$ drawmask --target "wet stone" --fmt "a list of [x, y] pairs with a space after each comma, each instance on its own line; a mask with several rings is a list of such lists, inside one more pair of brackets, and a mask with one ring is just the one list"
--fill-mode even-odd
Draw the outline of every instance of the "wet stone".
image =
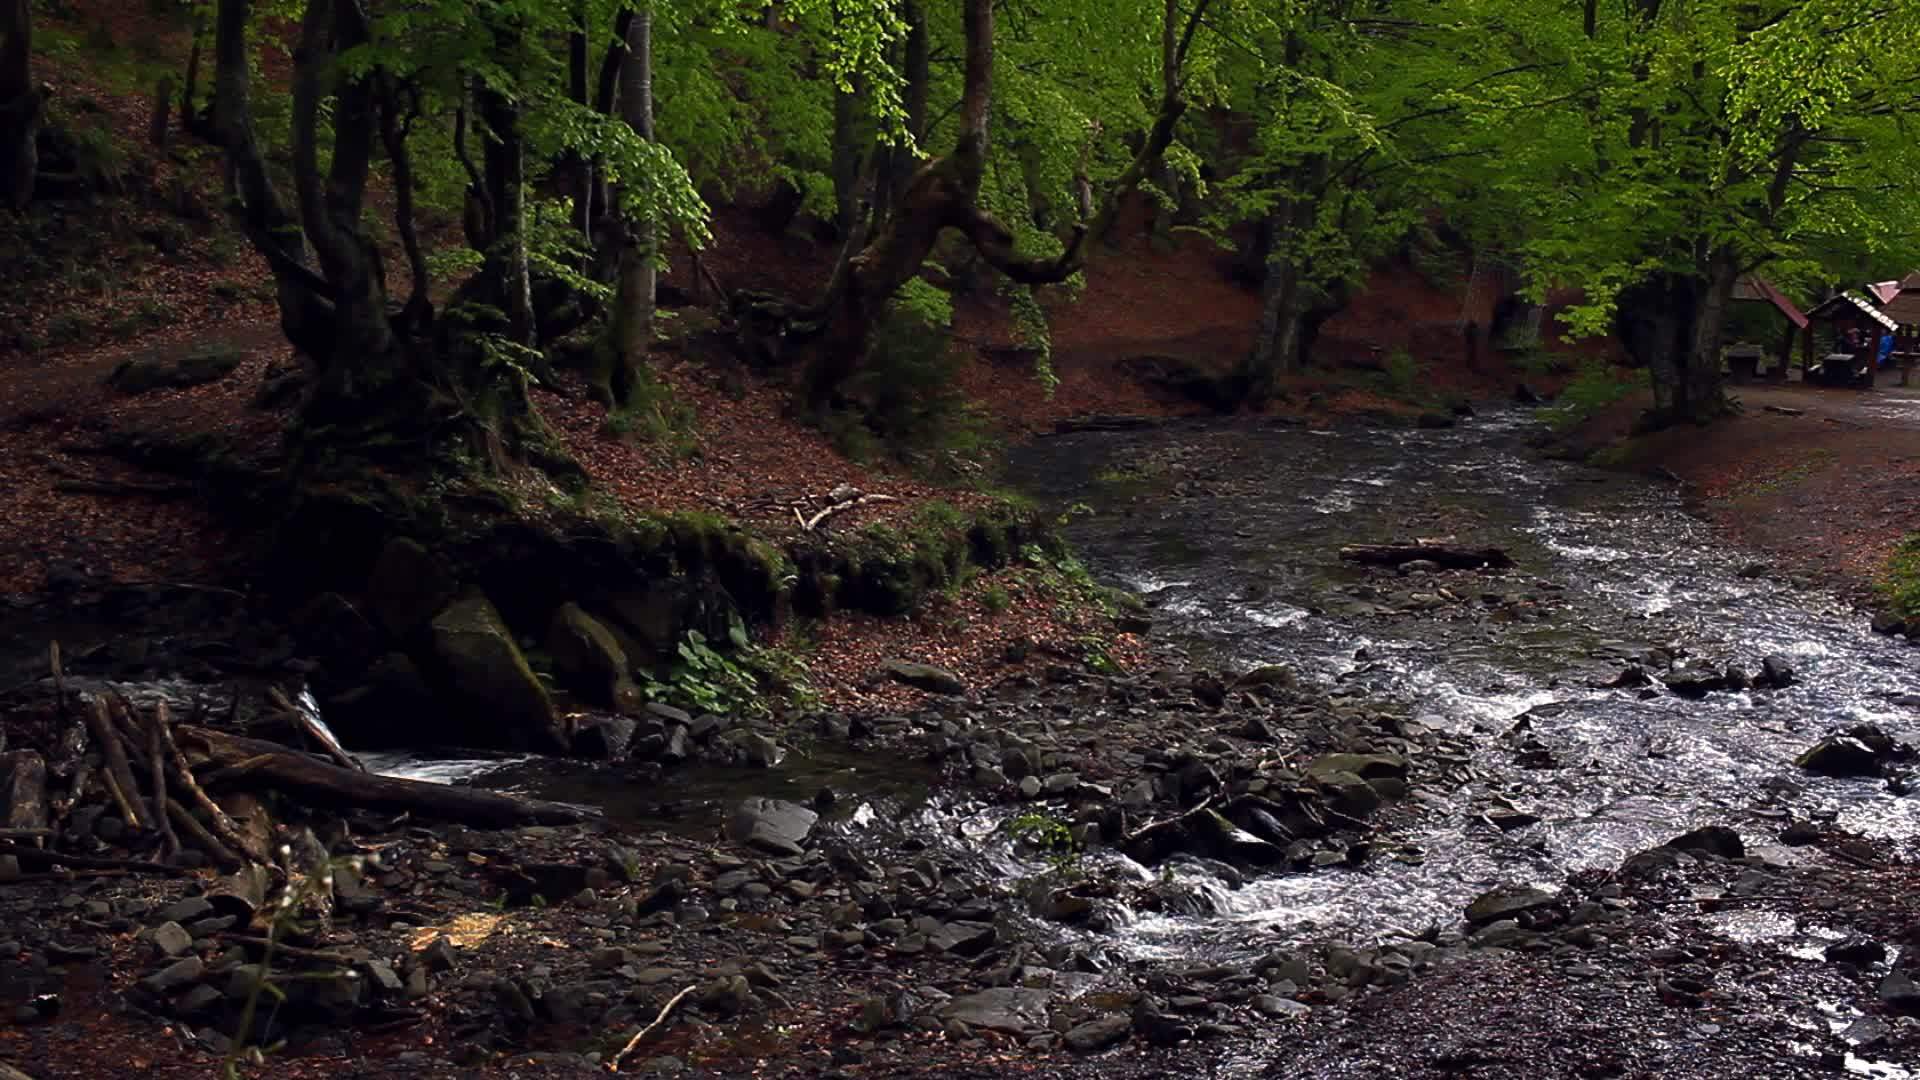
[[1114, 1045], [1126, 1039], [1131, 1032], [1132, 1022], [1131, 1017], [1116, 1014], [1087, 1021], [1068, 1030], [1064, 1036], [1064, 1042], [1069, 1049], [1081, 1053], [1095, 1052]]
[[206, 917], [214, 912], [213, 906], [205, 897], [190, 897], [177, 902], [163, 909], [159, 914], [159, 920], [183, 925]]
[[145, 990], [157, 996], [164, 996], [199, 980], [205, 972], [205, 964], [198, 956], [192, 956], [178, 961], [141, 980], [139, 985]]
[[1047, 1028], [1049, 1014], [1050, 991], [1035, 989], [1006, 987], [994, 988], [951, 1000], [940, 1007], [937, 1014], [944, 1021], [961, 1023], [969, 1028], [981, 1028], [1015, 1034]]
[[1252, 1002], [1255, 1010], [1265, 1016], [1275, 1018], [1303, 1018], [1311, 1012], [1311, 1008], [1304, 1004], [1279, 995], [1266, 994], [1254, 997]]
[[1473, 924], [1489, 923], [1548, 906], [1556, 902], [1556, 895], [1530, 886], [1507, 885], [1499, 887], [1482, 894], [1466, 908], [1466, 920]]
[[155, 928], [151, 934], [151, 939], [156, 948], [166, 957], [177, 958], [192, 948], [193, 937], [176, 922], [169, 921]]

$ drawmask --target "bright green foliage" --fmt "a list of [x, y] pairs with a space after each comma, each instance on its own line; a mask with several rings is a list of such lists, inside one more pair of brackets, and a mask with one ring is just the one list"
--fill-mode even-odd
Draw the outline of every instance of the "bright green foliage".
[[1598, 5], [1594, 34], [1587, 37], [1577, 8], [1476, 0], [1464, 6], [1479, 20], [1508, 29], [1517, 55], [1538, 58], [1531, 70], [1498, 88], [1481, 88], [1468, 95], [1473, 120], [1508, 135], [1492, 194], [1497, 205], [1515, 214], [1536, 296], [1561, 283], [1584, 287], [1587, 301], [1567, 315], [1575, 330], [1593, 334], [1611, 330], [1620, 292], [1659, 273], [1703, 280], [1715, 263], [1811, 283], [1853, 278], [1875, 255], [1897, 267], [1920, 251], [1920, 153], [1901, 115], [1914, 107], [1913, 79], [1920, 76], [1920, 53], [1912, 48], [1916, 6], [1848, 0], [1653, 0]]
[[1881, 587], [1891, 613], [1900, 618], [1911, 621], [1920, 619], [1920, 532], [1908, 536], [1896, 549], [1888, 563], [1882, 579]]

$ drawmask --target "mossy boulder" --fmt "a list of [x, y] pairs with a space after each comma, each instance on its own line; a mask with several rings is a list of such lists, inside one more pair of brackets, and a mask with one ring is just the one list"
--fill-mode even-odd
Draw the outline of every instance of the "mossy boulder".
[[629, 682], [629, 661], [625, 650], [610, 629], [575, 603], [567, 602], [554, 613], [547, 637], [547, 648], [553, 660], [554, 674], [571, 689], [596, 704], [613, 705], [623, 685]]
[[412, 637], [451, 602], [457, 591], [457, 583], [443, 563], [419, 543], [407, 537], [396, 537], [386, 543], [376, 561], [367, 585], [367, 604], [379, 624], [389, 635], [402, 640]]
[[483, 592], [468, 588], [431, 621], [432, 653], [454, 698], [472, 714], [472, 721], [464, 726], [463, 736], [470, 744], [514, 749], [566, 752], [572, 739], [565, 723], [556, 712], [549, 694], [532, 671], [503, 620]]

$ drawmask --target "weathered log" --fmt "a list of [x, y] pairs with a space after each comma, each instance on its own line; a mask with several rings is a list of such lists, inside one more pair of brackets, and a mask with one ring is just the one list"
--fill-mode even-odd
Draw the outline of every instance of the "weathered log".
[[0, 811], [4, 811], [4, 818], [0, 818], [0, 827], [13, 835], [39, 837], [45, 835], [50, 822], [47, 789], [47, 768], [41, 756], [35, 751], [22, 750], [0, 753]]
[[231, 916], [236, 919], [235, 925], [242, 927], [250, 925], [256, 913], [264, 907], [272, 881], [271, 873], [264, 865], [249, 864], [236, 873], [216, 880], [206, 891], [205, 898], [213, 905], [216, 916]]
[[162, 836], [164, 853], [169, 859], [180, 851], [180, 843], [167, 814], [167, 794], [164, 745], [160, 730], [164, 722], [164, 712], [157, 713], [148, 733], [148, 752], [151, 782], [150, 798], [154, 813], [155, 823]]
[[36, 861], [58, 866], [100, 870], [123, 870], [167, 876], [187, 876], [191, 871], [161, 863], [140, 860], [88, 857], [46, 850], [8, 842], [0, 842], [0, 854], [16, 855], [24, 862]]
[[275, 847], [273, 818], [265, 803], [247, 791], [223, 792], [216, 801], [234, 823], [244, 851], [273, 852]]
[[176, 826], [217, 864], [223, 867], [239, 867], [246, 862], [216, 837], [176, 799], [169, 797], [166, 803], [169, 816]]
[[56, 693], [56, 706], [60, 714], [64, 716], [66, 709], [66, 692], [60, 646], [57, 640], [49, 641], [49, 664]]
[[1450, 569], [1507, 568], [1515, 564], [1503, 549], [1491, 547], [1475, 548], [1426, 542], [1344, 546], [1339, 551], [1340, 559], [1371, 565], [1399, 566], [1412, 561], [1429, 561]]
[[103, 777], [109, 792], [130, 827], [140, 828], [143, 820], [132, 802], [139, 797], [139, 789], [135, 783], [121, 739], [109, 714], [107, 702], [101, 695], [94, 695], [90, 700], [87, 715], [93, 736], [101, 748], [106, 767]]
[[308, 739], [319, 745], [326, 754], [342, 767], [355, 771], [365, 771], [364, 766], [356, 759], [350, 756], [330, 730], [321, 722], [319, 717], [303, 706], [291, 701], [279, 687], [270, 687], [268, 693], [270, 700], [276, 705], [292, 716], [297, 726]]
[[[218, 765], [249, 764], [249, 776], [288, 794], [322, 806], [413, 812], [441, 820], [487, 826], [573, 823], [589, 816], [577, 807], [532, 800], [477, 789], [354, 772], [273, 743], [182, 724], [179, 735], [206, 750], [209, 760]], [[250, 760], [263, 755], [269, 760], [256, 764]]]
[[195, 780], [189, 764], [175, 741], [172, 725], [164, 722], [156, 725], [161, 735], [169, 759], [174, 782], [187, 793], [198, 807], [208, 814], [210, 830], [224, 846], [253, 862], [262, 863], [272, 862], [268, 850], [251, 845], [232, 820]]

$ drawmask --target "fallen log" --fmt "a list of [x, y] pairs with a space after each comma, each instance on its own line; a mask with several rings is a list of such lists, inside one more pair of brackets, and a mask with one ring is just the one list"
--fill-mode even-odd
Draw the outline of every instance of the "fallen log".
[[1504, 549], [1489, 547], [1478, 548], [1423, 542], [1386, 544], [1345, 546], [1340, 549], [1339, 556], [1342, 560], [1371, 565], [1397, 566], [1416, 561], [1429, 561], [1450, 569], [1508, 568], [1515, 565]]
[[895, 496], [875, 493], [861, 495], [834, 503], [810, 517], [800, 520], [804, 531], [814, 531], [823, 522], [836, 515], [863, 506], [879, 503], [899, 501]]
[[0, 842], [0, 853], [19, 857], [23, 863], [36, 861], [58, 866], [92, 870], [118, 870], [169, 876], [188, 876], [192, 871], [162, 863], [139, 860], [89, 857], [56, 852], [8, 842]]
[[156, 716], [156, 723], [171, 762], [173, 779], [208, 816], [211, 830], [225, 848], [257, 863], [271, 863], [270, 851], [251, 845], [235, 823], [195, 780], [188, 761], [180, 750], [174, 736], [173, 727], [162, 710]]
[[106, 768], [102, 775], [108, 790], [128, 826], [138, 828], [142, 826], [142, 819], [132, 803], [139, 798], [139, 790], [134, 780], [122, 742], [109, 713], [107, 703], [103, 697], [96, 694], [91, 699], [87, 713], [89, 725], [95, 740], [101, 747]]
[[299, 729], [307, 738], [321, 747], [327, 755], [343, 768], [364, 772], [364, 766], [356, 759], [351, 757], [320, 719], [302, 704], [296, 704], [278, 687], [269, 687], [268, 694], [270, 701], [291, 716]]
[[248, 764], [247, 777], [314, 804], [340, 809], [357, 808], [412, 812], [439, 820], [485, 826], [564, 824], [584, 820], [589, 814], [577, 807], [526, 799], [478, 789], [355, 772], [277, 744], [188, 725], [180, 725], [179, 736], [205, 749], [209, 762], [224, 767]]
[[243, 860], [216, 837], [176, 799], [169, 797], [166, 802], [167, 811], [172, 822], [217, 864], [223, 867], [236, 867], [246, 864]]

